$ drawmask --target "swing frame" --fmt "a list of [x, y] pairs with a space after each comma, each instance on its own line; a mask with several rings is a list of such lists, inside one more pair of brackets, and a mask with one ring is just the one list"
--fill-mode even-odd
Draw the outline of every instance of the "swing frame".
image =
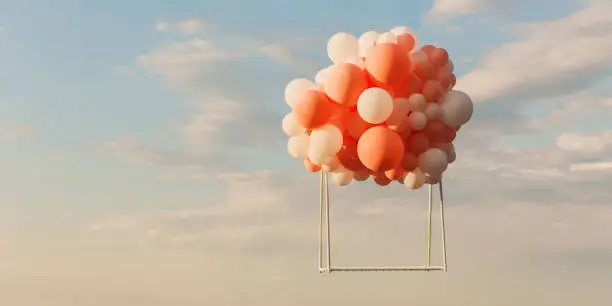
[[407, 266], [391, 267], [387, 266], [369, 267], [358, 267], [352, 266], [340, 267], [331, 265], [331, 244], [330, 221], [330, 202], [328, 176], [328, 171], [322, 168], [320, 179], [320, 207], [319, 238], [318, 257], [319, 273], [346, 272], [362, 272], [425, 271], [442, 271], [447, 272], [446, 233], [445, 235], [445, 219], [444, 202], [442, 180], [438, 183], [439, 194], [440, 200], [439, 205], [440, 215], [441, 249], [442, 257], [440, 266], [431, 266], [432, 224], [433, 202], [433, 185], [428, 185], [428, 220], [426, 266]]

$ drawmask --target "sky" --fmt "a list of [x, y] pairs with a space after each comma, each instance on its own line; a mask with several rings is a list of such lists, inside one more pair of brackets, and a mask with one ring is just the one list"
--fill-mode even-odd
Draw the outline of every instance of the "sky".
[[[609, 305], [612, 282], [612, 211], [609, 188], [612, 178], [612, 25], [612, 2], [604, 0], [578, 0], [507, 1], [497, 0], [333, 1], [160, 1], [0, 0], [0, 304], [19, 306], [74, 306], [309, 305], [537, 306]], [[311, 77], [330, 62], [325, 53], [326, 40], [336, 32], [385, 31], [401, 24], [415, 29], [421, 41], [448, 49], [458, 74], [457, 88], [470, 94], [476, 104], [473, 119], [461, 130], [456, 141], [457, 158], [445, 175], [445, 198], [447, 209], [448, 272], [317, 274], [318, 177], [289, 156], [279, 122], [289, 109], [283, 99], [284, 87], [292, 78]], [[368, 183], [332, 189], [333, 262], [339, 265], [423, 265], [425, 260], [426, 190], [412, 191], [398, 185], [382, 188]]]

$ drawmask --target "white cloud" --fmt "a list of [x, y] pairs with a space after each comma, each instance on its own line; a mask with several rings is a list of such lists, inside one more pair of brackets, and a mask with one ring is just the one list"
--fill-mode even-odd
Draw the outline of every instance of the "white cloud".
[[197, 19], [186, 19], [175, 22], [163, 21], [157, 22], [155, 26], [156, 31], [163, 33], [167, 33], [173, 30], [177, 31], [183, 35], [190, 36], [201, 33], [205, 28], [206, 24], [203, 20]]
[[482, 0], [434, 0], [433, 5], [429, 12], [424, 17], [427, 22], [440, 23], [453, 17], [469, 14], [480, 12], [486, 10], [490, 1]]
[[477, 69], [460, 78], [456, 87], [470, 93], [477, 102], [493, 100], [511, 96], [536, 97], [555, 95], [577, 91], [598, 80], [612, 67], [612, 53], [605, 51], [612, 49], [612, 17], [607, 13], [612, 7], [609, 2], [602, 1], [590, 3], [583, 9], [566, 17], [550, 21], [522, 23], [513, 27], [520, 40], [504, 44], [494, 49], [486, 55]]
[[557, 146], [564, 150], [587, 154], [601, 154], [612, 148], [612, 131], [605, 131], [595, 134], [567, 133], [562, 134], [557, 137]]
[[38, 130], [34, 127], [30, 125], [14, 125], [0, 130], [0, 140], [11, 141], [19, 140], [36, 136], [38, 134]]

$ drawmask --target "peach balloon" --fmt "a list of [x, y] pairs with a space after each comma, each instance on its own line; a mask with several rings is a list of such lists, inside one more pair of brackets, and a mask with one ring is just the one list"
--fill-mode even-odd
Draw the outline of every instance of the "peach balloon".
[[351, 63], [340, 63], [329, 67], [326, 73], [326, 78], [323, 84], [325, 92], [330, 99], [335, 102], [346, 107], [354, 107], [360, 94], [368, 87], [368, 84], [365, 72], [357, 66]]
[[308, 158], [305, 158], [304, 161], [304, 165], [306, 169], [310, 172], [317, 172], [321, 170], [321, 167], [312, 163]]
[[294, 115], [297, 122], [303, 127], [307, 129], [311, 129], [319, 127], [323, 125], [329, 121], [334, 111], [334, 105], [329, 100], [323, 92], [315, 90], [309, 90], [303, 94], [294, 106]]
[[440, 101], [443, 96], [443, 89], [441, 85], [437, 80], [433, 79], [426, 81], [424, 85], [423, 86], [422, 92], [428, 102], [436, 102]]
[[407, 78], [404, 93], [401, 95], [397, 95], [397, 97], [406, 98], [416, 93], [420, 93], [423, 85], [423, 83], [419, 77], [414, 73], [410, 73]]
[[436, 77], [436, 67], [428, 61], [423, 61], [425, 62], [419, 62], [414, 64], [414, 70], [415, 75], [419, 77], [421, 81], [425, 81], [430, 80]]
[[426, 45], [422, 46], [420, 50], [429, 55], [432, 51], [436, 49], [436, 47], [435, 46], [428, 44], [430, 45]]
[[376, 126], [369, 129], [363, 134], [359, 140], [357, 149], [359, 158], [364, 165], [369, 169], [376, 172], [379, 171], [384, 171], [395, 168], [401, 161], [404, 154], [404, 144], [400, 136], [395, 132], [384, 126]]
[[429, 54], [429, 59], [431, 63], [438, 67], [443, 67], [448, 63], [449, 59], [449, 55], [447, 51], [445, 49], [441, 48], [434, 48]]
[[408, 147], [408, 150], [416, 155], [418, 155], [426, 151], [430, 146], [430, 141], [424, 133], [420, 132], [419, 133], [415, 133], [410, 136], [407, 140], [406, 142]]
[[446, 130], [446, 126], [442, 121], [438, 119], [434, 119], [427, 122], [427, 124], [423, 132], [431, 142], [447, 142], [445, 141], [444, 141]]
[[361, 118], [357, 112], [353, 112], [348, 114], [345, 122], [348, 134], [355, 139], [359, 139], [365, 131], [375, 125], [368, 123]]
[[415, 38], [410, 34], [406, 33], [404, 34], [399, 35], [396, 37], [397, 43], [397, 44], [401, 46], [405, 51], [406, 52], [410, 52], [414, 49], [416, 42]]
[[365, 65], [366, 69], [377, 85], [377, 86], [386, 85], [386, 89], [390, 89], [394, 91], [394, 93], [398, 92], [401, 93], [401, 89], [405, 87], [409, 72], [411, 68], [411, 63], [408, 55], [400, 45], [389, 43], [377, 44], [366, 58]]

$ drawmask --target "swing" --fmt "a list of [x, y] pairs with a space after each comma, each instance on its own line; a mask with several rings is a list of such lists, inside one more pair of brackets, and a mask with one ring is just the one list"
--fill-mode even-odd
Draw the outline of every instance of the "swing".
[[446, 247], [444, 202], [442, 181], [441, 179], [438, 185], [440, 201], [440, 207], [441, 252], [442, 256], [440, 266], [431, 266], [431, 243], [433, 196], [433, 186], [429, 184], [428, 193], [428, 219], [427, 242], [427, 260], [425, 266], [390, 267], [383, 266], [377, 267], [349, 267], [331, 266], [330, 211], [328, 173], [325, 169], [322, 169], [320, 179], [320, 208], [319, 231], [318, 261], [319, 269], [319, 273], [344, 272], [380, 272], [403, 271], [447, 271], [447, 262]]

